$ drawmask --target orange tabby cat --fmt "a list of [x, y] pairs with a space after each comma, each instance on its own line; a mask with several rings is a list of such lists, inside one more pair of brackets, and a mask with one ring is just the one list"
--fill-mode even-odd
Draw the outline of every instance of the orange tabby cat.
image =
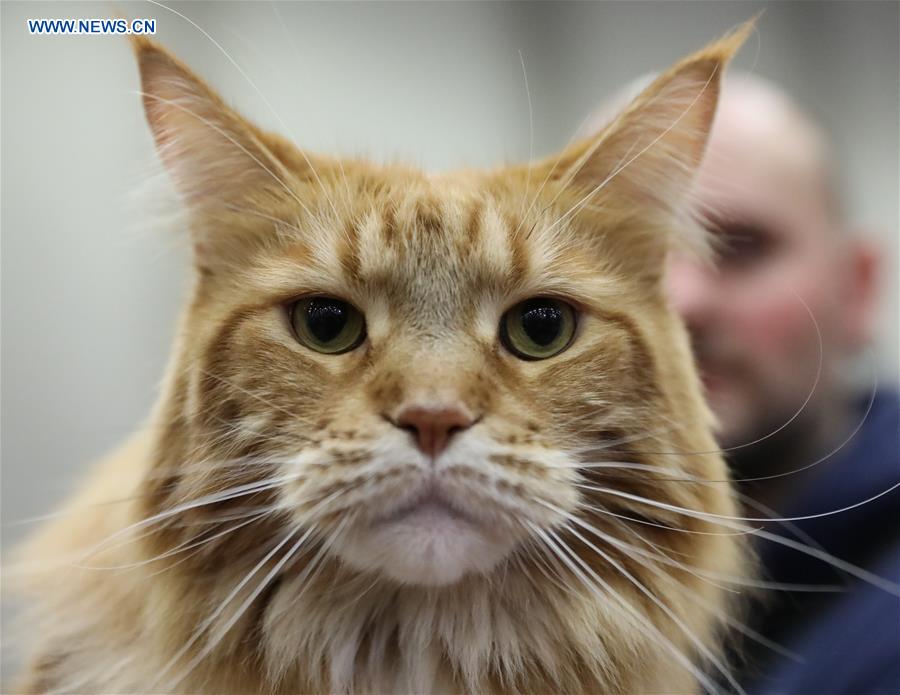
[[665, 457], [653, 452], [716, 450], [683, 327], [667, 305], [660, 283], [666, 251], [675, 243], [703, 244], [683, 211], [685, 194], [704, 151], [724, 66], [750, 30], [747, 26], [661, 74], [604, 132], [549, 159], [524, 166], [434, 175], [408, 168], [308, 155], [244, 120], [177, 59], [147, 39], [134, 39], [148, 120], [160, 154], [189, 210], [197, 273], [161, 398], [147, 426], [99, 468], [83, 490], [26, 548], [33, 658], [22, 682], [24, 692], [357, 693], [694, 692], [729, 676], [718, 654], [721, 622], [731, 610], [719, 579], [743, 574], [739, 541], [710, 520], [736, 511], [719, 455]]

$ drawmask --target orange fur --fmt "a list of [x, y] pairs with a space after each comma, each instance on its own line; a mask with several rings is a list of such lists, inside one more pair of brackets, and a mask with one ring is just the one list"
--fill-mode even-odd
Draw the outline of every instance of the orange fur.
[[[430, 175], [411, 169], [309, 156], [242, 119], [185, 66], [148, 39], [134, 39], [148, 120], [161, 154], [189, 210], [197, 273], [160, 400], [144, 429], [100, 467], [58, 520], [50, 523], [23, 550], [35, 651], [21, 689], [97, 692], [685, 692], [699, 688], [692, 664], [715, 656], [729, 601], [714, 577], [745, 573], [741, 545], [717, 523], [641, 503], [628, 494], [709, 514], [735, 514], [728, 478], [718, 454], [666, 457], [653, 452], [716, 450], [684, 330], [664, 299], [659, 278], [668, 247], [691, 241], [681, 201], [706, 144], [723, 68], [750, 30], [746, 26], [665, 72], [602, 134], [531, 166]], [[372, 548], [368, 528], [376, 517], [418, 485], [425, 464], [390, 420], [404, 402], [449, 398], [480, 418], [448, 451], [441, 481], [480, 526], [461, 575], [443, 583], [405, 583], [378, 570], [379, 552], [403, 554], [403, 548]], [[536, 295], [562, 298], [580, 311], [577, 336], [569, 349], [545, 361], [520, 361], [497, 343], [499, 317], [515, 303]], [[284, 305], [306, 294], [337, 295], [365, 313], [369, 336], [360, 348], [341, 355], [318, 354], [298, 344], [288, 329]], [[564, 542], [573, 555], [555, 556], [546, 546]], [[589, 467], [624, 460], [638, 468]]]

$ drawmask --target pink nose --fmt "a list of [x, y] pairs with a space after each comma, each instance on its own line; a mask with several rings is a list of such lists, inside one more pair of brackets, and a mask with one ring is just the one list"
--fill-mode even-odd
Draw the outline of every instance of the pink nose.
[[418, 448], [428, 456], [435, 458], [447, 447], [449, 440], [452, 435], [469, 427], [474, 423], [474, 419], [459, 407], [447, 406], [431, 407], [412, 405], [403, 408], [397, 416], [395, 422], [396, 426], [411, 432], [416, 438]]

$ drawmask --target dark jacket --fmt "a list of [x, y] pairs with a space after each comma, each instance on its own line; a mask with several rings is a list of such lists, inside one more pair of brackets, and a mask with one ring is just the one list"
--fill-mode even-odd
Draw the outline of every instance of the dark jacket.
[[[900, 695], [900, 600], [895, 591], [900, 582], [900, 488], [849, 511], [794, 523], [826, 551], [895, 584], [881, 588], [838, 571], [821, 560], [766, 541], [759, 548], [765, 573], [776, 582], [846, 586], [840, 593], [777, 593], [768, 609], [760, 612], [755, 628], [799, 657], [799, 661], [767, 651], [763, 647], [749, 645], [745, 685], [751, 695], [866, 695], [873, 694]], [[878, 393], [859, 431], [810, 484], [779, 512], [783, 517], [799, 517], [847, 507], [882, 493], [900, 482], [900, 399], [895, 392]], [[788, 531], [780, 530], [779, 535], [790, 537]]]

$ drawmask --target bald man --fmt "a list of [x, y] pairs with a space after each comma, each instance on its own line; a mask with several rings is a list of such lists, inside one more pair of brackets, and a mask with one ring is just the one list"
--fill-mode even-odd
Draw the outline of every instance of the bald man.
[[[844, 220], [825, 133], [781, 89], [757, 77], [741, 76], [726, 79], [709, 146], [695, 186], [696, 204], [719, 252], [714, 266], [681, 256], [672, 257], [667, 280], [671, 298], [687, 323], [710, 404], [720, 421], [719, 443], [725, 448], [741, 492], [786, 518], [814, 516], [848, 507], [879, 494], [900, 481], [900, 413], [896, 392], [883, 388], [871, 398], [872, 376], [862, 385], [848, 378], [848, 364], [870, 340], [876, 295], [877, 251]], [[792, 658], [750, 640], [744, 644], [746, 685], [750, 693], [900, 693], [900, 601], [887, 584], [878, 588], [837, 571], [824, 562], [778, 544], [762, 541], [757, 548], [766, 578], [779, 583], [844, 585], [842, 594], [767, 592], [762, 605], [749, 612], [749, 625], [794, 654]], [[851, 510], [797, 521], [801, 540], [891, 581], [900, 583], [900, 489]], [[748, 516], [765, 516], [751, 504], [745, 507]], [[788, 530], [773, 526], [769, 529], [790, 537]]]

